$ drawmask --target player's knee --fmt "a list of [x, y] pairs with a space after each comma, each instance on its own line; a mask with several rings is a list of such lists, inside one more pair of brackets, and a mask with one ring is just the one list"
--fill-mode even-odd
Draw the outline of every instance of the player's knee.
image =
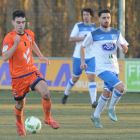
[[79, 77], [73, 77], [72, 80], [73, 83], [76, 83], [79, 79]]
[[117, 88], [118, 91], [123, 94], [125, 92], [125, 88], [126, 88], [124, 84], [125, 83], [120, 83]]
[[103, 96], [107, 98], [109, 98], [111, 96], [111, 92], [105, 89], [103, 91]]
[[50, 94], [49, 90], [45, 89], [44, 92], [43, 90], [41, 94], [43, 99], [49, 99], [50, 98]]
[[15, 107], [19, 110], [22, 110], [24, 107], [25, 103], [21, 101], [17, 101], [15, 106], [17, 106]]

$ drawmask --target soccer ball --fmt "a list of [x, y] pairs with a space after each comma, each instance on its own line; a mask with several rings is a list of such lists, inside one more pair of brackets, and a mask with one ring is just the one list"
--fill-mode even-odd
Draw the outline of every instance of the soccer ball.
[[40, 119], [34, 116], [30, 116], [32, 117], [28, 117], [25, 121], [25, 130], [29, 132], [30, 133], [34, 134], [40, 131], [41, 129], [41, 125], [42, 127]]

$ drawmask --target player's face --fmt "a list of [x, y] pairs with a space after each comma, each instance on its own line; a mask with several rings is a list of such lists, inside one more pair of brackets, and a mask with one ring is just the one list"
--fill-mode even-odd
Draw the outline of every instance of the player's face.
[[99, 19], [100, 25], [101, 26], [104, 28], [106, 28], [110, 27], [111, 22], [111, 18], [110, 13], [102, 13]]
[[91, 22], [91, 19], [92, 17], [89, 12], [83, 11], [83, 20], [86, 24], [87, 23]]
[[15, 20], [12, 21], [12, 23], [16, 32], [20, 34], [23, 34], [24, 33], [25, 23], [25, 18], [21, 17], [16, 17]]

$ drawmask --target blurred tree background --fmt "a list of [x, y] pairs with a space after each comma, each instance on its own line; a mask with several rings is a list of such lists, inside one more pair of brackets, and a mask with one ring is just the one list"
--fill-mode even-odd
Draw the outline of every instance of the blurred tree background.
[[[13, 11], [20, 9], [25, 11], [26, 15], [26, 20], [27, 22], [26, 27], [34, 31], [35, 35], [35, 40], [44, 56], [49, 57], [72, 57], [74, 49], [74, 42], [73, 44], [68, 41], [70, 33], [75, 23], [82, 21], [81, 13], [81, 9], [85, 7], [89, 7], [93, 9], [94, 13], [94, 17], [92, 21], [99, 26], [98, 19], [98, 15], [99, 10], [107, 8], [111, 10], [112, 14], [112, 22], [111, 26], [118, 29], [119, 25], [118, 26], [119, 20], [118, 14], [119, 12], [119, 0], [1, 0], [0, 3], [0, 47], [2, 50], [3, 39], [7, 33], [13, 30], [13, 28], [11, 24], [12, 16]], [[125, 21], [126, 21], [125, 37], [129, 44], [129, 50], [125, 57], [129, 58], [135, 58], [138, 54], [140, 50], [140, 18], [139, 14], [140, 10], [140, 0], [126, 0], [126, 17]], [[1, 56], [1, 50], [0, 53]]]

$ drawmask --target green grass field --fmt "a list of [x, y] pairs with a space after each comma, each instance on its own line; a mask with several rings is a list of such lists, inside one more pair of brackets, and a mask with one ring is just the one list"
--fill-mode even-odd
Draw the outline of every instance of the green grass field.
[[[31, 92], [27, 94], [26, 99], [26, 105], [24, 111], [24, 120], [30, 116], [36, 116], [40, 118], [42, 122], [42, 128], [40, 132], [36, 134], [31, 134], [27, 132], [27, 136], [25, 137], [18, 136], [16, 129], [14, 112], [14, 108], [15, 102], [11, 91], [2, 91], [1, 89], [0, 94], [0, 140], [45, 140], [85, 140], [140, 140], [140, 94], [136, 93], [132, 93], [124, 94], [116, 107], [116, 111], [118, 120], [118, 122], [114, 122], [110, 120], [107, 113], [106, 108], [101, 115], [101, 123], [103, 126], [103, 128], [95, 128], [94, 124], [91, 120], [90, 117], [95, 109], [91, 109], [90, 99], [88, 93], [71, 93], [69, 97], [66, 105], [62, 105], [61, 102], [62, 93], [51, 93], [52, 105], [52, 111], [53, 119], [60, 123], [60, 129], [54, 130], [43, 122], [43, 113], [41, 101], [41, 96], [35, 92]], [[99, 96], [101, 94], [98, 94], [98, 98]]]

